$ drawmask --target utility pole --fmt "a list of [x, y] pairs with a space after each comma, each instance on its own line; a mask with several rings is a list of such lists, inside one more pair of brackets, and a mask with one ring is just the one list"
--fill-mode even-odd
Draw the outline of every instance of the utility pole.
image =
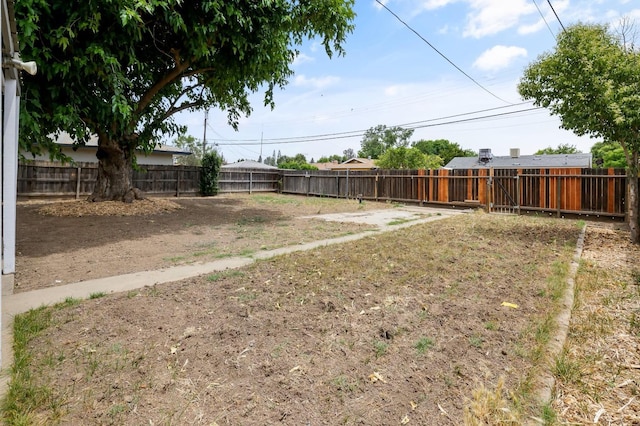
[[205, 110], [204, 127], [204, 132], [202, 146], [202, 157], [201, 162], [202, 164], [206, 151], [206, 138], [207, 126], [208, 114], [208, 110]]

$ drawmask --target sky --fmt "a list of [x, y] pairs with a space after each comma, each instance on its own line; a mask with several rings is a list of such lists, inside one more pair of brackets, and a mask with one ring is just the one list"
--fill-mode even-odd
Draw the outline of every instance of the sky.
[[[226, 113], [211, 109], [206, 116], [206, 143], [217, 147], [228, 163], [242, 159], [257, 160], [278, 153], [291, 156], [301, 153], [310, 161], [334, 154], [342, 155], [347, 148], [359, 151], [364, 131], [379, 125], [415, 128], [411, 141], [441, 139], [457, 143], [464, 149], [491, 149], [494, 155], [509, 155], [511, 148], [519, 148], [521, 154], [528, 155], [546, 147], [570, 144], [587, 153], [596, 141], [559, 128], [561, 122], [546, 111], [523, 102], [516, 89], [524, 68], [541, 54], [554, 49], [556, 36], [564, 27], [580, 22], [616, 25], [623, 16], [640, 21], [640, 1], [629, 0], [380, 0], [386, 8], [374, 0], [355, 0], [355, 30], [345, 42], [346, 55], [329, 59], [317, 41], [311, 40], [299, 47], [300, 54], [293, 65], [295, 74], [284, 89], [275, 91], [275, 109], [263, 108], [263, 92], [251, 96], [252, 114], [241, 119], [237, 133], [226, 121]], [[187, 134], [202, 140], [205, 136], [205, 112], [181, 114], [176, 121], [187, 126]]]

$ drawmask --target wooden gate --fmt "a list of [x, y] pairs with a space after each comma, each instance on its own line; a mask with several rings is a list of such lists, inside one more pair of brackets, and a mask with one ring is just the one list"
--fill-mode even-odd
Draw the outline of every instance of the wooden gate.
[[514, 169], [493, 169], [488, 180], [488, 192], [491, 198], [489, 204], [489, 212], [515, 214], [520, 214], [520, 179], [518, 170]]

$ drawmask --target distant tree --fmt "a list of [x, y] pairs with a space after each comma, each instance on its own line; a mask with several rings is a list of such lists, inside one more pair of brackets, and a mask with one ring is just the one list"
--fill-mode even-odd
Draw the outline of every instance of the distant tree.
[[533, 100], [535, 105], [547, 108], [552, 114], [560, 117], [562, 128], [570, 130], [580, 136], [587, 135], [609, 142], [618, 142], [624, 151], [628, 176], [634, 177], [629, 179], [628, 216], [631, 240], [640, 244], [640, 216], [638, 212], [640, 205], [640, 195], [638, 183], [640, 148], [640, 60], [640, 52], [618, 35], [612, 34], [606, 26], [598, 25], [577, 24], [558, 34], [555, 51], [544, 54], [526, 68], [518, 87], [519, 92], [524, 99]]
[[416, 148], [412, 147], [400, 146], [401, 147], [388, 148], [376, 162], [377, 166], [384, 169], [417, 169], [440, 168], [442, 161], [441, 157], [436, 156], [426, 155]]
[[301, 170], [318, 170], [318, 168], [308, 163], [302, 163], [294, 161], [286, 161], [288, 162], [283, 162], [278, 165], [279, 169]]
[[308, 170], [317, 170], [317, 167], [310, 165], [307, 161], [305, 155], [301, 154], [297, 154], [292, 157], [284, 155], [281, 155], [278, 157], [277, 166], [282, 169]]
[[564, 144], [559, 144], [555, 149], [550, 146], [539, 150], [534, 153], [534, 155], [542, 155], [563, 154], [574, 154], [581, 153], [581, 151], [577, 149], [576, 145]]
[[269, 156], [265, 158], [264, 163], [264, 164], [272, 166], [277, 166], [277, 162], [275, 158], [276, 157], [274, 157]]
[[477, 155], [477, 153], [471, 150], [461, 148], [459, 144], [451, 142], [445, 139], [439, 139], [435, 140], [421, 140], [412, 143], [412, 146], [418, 149], [425, 154], [430, 155], [435, 155], [441, 158], [443, 165], [449, 163], [454, 157], [473, 157]]
[[352, 148], [348, 148], [343, 151], [344, 159], [343, 161], [346, 161], [353, 158], [356, 158], [356, 153]]
[[318, 163], [329, 163], [335, 161], [339, 163], [341, 163], [347, 160], [348, 159], [343, 156], [339, 156], [341, 155], [334, 154], [334, 155], [320, 157], [320, 159], [318, 159]]
[[619, 143], [613, 142], [605, 143], [607, 142], [597, 142], [591, 147], [591, 151], [593, 158], [593, 163], [596, 167], [613, 168], [626, 168], [626, 160], [623, 148]]
[[201, 141], [190, 135], [181, 135], [172, 142], [173, 145], [181, 149], [191, 152], [191, 155], [179, 156], [176, 161], [177, 165], [194, 166], [201, 166], [202, 164], [203, 150]]
[[400, 127], [393, 127], [389, 128], [385, 125], [379, 125], [369, 129], [365, 133], [361, 143], [361, 148], [358, 154], [359, 157], [364, 158], [378, 159], [387, 149], [395, 147], [406, 147], [414, 131], [413, 129], [404, 129]]

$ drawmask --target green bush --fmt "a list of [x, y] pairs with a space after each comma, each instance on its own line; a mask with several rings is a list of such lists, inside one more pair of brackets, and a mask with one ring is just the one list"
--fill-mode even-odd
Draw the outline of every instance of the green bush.
[[202, 164], [202, 169], [200, 177], [200, 191], [203, 196], [210, 196], [217, 195], [219, 191], [218, 180], [219, 182], [219, 175], [222, 163], [222, 157], [215, 151], [208, 153], [203, 157]]

